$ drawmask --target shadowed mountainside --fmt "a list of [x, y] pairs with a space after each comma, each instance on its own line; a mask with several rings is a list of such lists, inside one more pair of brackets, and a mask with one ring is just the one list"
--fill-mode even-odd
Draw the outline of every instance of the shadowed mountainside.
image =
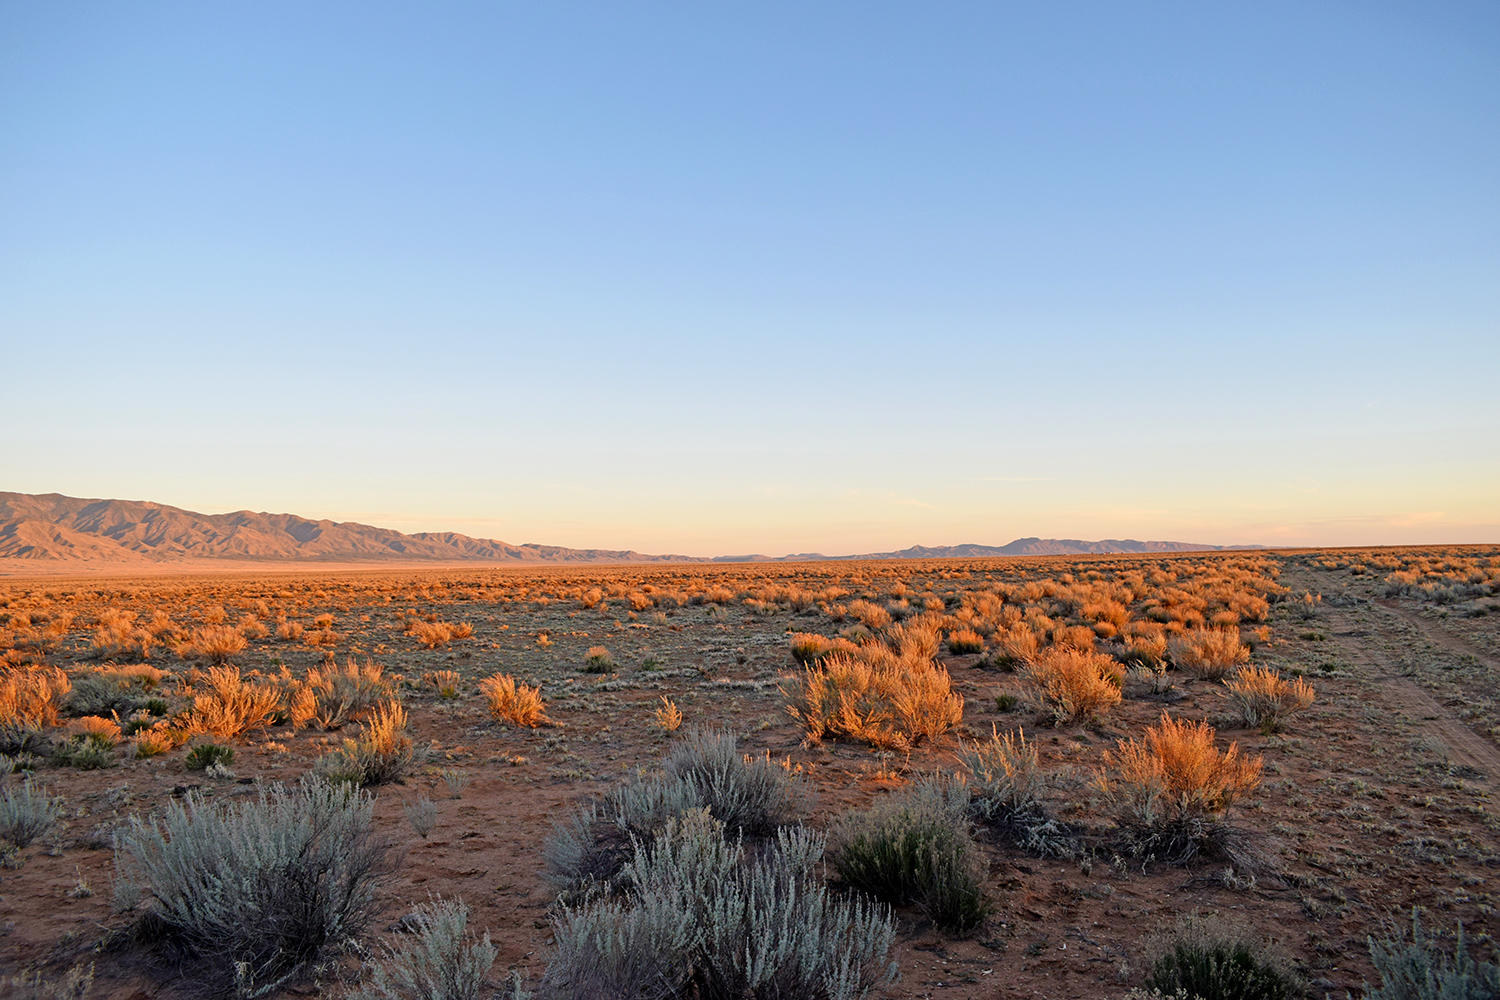
[[[56, 563], [112, 563], [124, 568], [206, 560], [274, 562], [477, 562], [490, 564], [684, 562], [711, 561], [680, 555], [649, 555], [630, 550], [579, 549], [537, 544], [516, 544], [446, 532], [405, 533], [358, 523], [312, 520], [295, 515], [245, 511], [211, 515], [145, 501], [82, 499], [55, 494], [0, 493], [0, 559]], [[1188, 543], [1123, 540], [1088, 540], [1022, 538], [1000, 547], [971, 544], [935, 547], [915, 546], [901, 551], [844, 556], [803, 553], [779, 557], [756, 555], [715, 557], [718, 562], [1043, 555], [1188, 551], [1222, 548]]]

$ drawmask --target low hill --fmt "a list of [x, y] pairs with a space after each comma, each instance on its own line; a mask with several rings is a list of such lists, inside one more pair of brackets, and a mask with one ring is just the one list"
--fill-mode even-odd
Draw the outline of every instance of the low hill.
[[587, 564], [715, 561], [719, 562], [1027, 556], [1190, 551], [1222, 548], [1181, 542], [1021, 538], [1001, 547], [972, 544], [934, 547], [916, 546], [898, 551], [840, 556], [804, 553], [775, 557], [760, 555], [721, 556], [711, 560], [679, 555], [649, 555], [631, 550], [579, 549], [529, 543], [515, 544], [449, 532], [405, 533], [363, 524], [243, 510], [224, 514], [204, 514], [153, 502], [73, 498], [58, 494], [0, 493], [0, 565], [60, 568], [85, 565], [143, 569], [178, 564], [198, 566], [210, 563], [357, 563], [468, 562], [488, 564]]

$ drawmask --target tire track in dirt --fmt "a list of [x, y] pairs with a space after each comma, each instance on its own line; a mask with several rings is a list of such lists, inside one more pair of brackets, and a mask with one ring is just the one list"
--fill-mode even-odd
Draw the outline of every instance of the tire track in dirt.
[[[1411, 710], [1408, 714], [1417, 721], [1422, 732], [1440, 743], [1445, 749], [1450, 763], [1462, 766], [1475, 773], [1469, 778], [1494, 788], [1500, 787], [1500, 748], [1469, 726], [1416, 681], [1401, 671], [1400, 667], [1379, 644], [1361, 640], [1378, 638], [1395, 645], [1410, 644], [1410, 637], [1397, 633], [1389, 619], [1394, 618], [1414, 629], [1425, 644], [1451, 651], [1463, 644], [1434, 637], [1431, 627], [1418, 616], [1371, 600], [1366, 606], [1373, 612], [1367, 620], [1355, 615], [1352, 608], [1325, 604], [1320, 614], [1332, 629], [1344, 634], [1341, 644], [1374, 670], [1371, 679], [1389, 687]], [[1307, 588], [1323, 593], [1336, 593], [1343, 589], [1339, 583], [1318, 572], [1307, 570], [1305, 574], [1313, 579], [1314, 586]], [[1458, 648], [1461, 652], [1479, 655], [1469, 648]], [[1480, 655], [1480, 661], [1492, 666], [1492, 662]]]
[[1491, 670], [1500, 671], [1500, 661], [1466, 640], [1447, 631], [1416, 612], [1401, 606], [1396, 599], [1380, 598], [1372, 600], [1375, 605], [1391, 613], [1411, 627], [1422, 633], [1431, 643], [1449, 651], [1472, 657]]

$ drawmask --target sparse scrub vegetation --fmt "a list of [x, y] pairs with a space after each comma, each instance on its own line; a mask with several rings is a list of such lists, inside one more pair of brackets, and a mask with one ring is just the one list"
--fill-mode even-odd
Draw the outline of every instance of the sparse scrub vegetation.
[[186, 718], [183, 727], [186, 737], [202, 734], [225, 740], [234, 739], [269, 725], [276, 716], [282, 700], [279, 688], [268, 682], [245, 680], [238, 669], [231, 666], [213, 667], [207, 672], [204, 683], [208, 690], [194, 697], [191, 711]]
[[429, 904], [416, 908], [406, 920], [412, 928], [409, 937], [399, 945], [387, 950], [384, 960], [368, 964], [367, 980], [349, 1000], [480, 1000], [487, 995], [483, 986], [498, 953], [488, 934], [476, 939], [468, 930], [469, 908], [462, 900], [436, 898]]
[[1169, 639], [1169, 653], [1174, 664], [1202, 679], [1221, 679], [1249, 660], [1250, 652], [1243, 644], [1237, 631], [1213, 629], [1193, 629]]
[[1458, 926], [1453, 944], [1449, 947], [1436, 933], [1429, 937], [1422, 929], [1419, 911], [1413, 908], [1410, 933], [1400, 928], [1368, 939], [1369, 954], [1381, 983], [1364, 994], [1367, 1000], [1491, 1000], [1500, 995], [1500, 954], [1492, 954], [1489, 961], [1470, 956], [1462, 924]]
[[1102, 654], [1068, 647], [1051, 646], [1036, 654], [1022, 669], [1022, 676], [1037, 707], [1054, 722], [1062, 723], [1099, 718], [1121, 702], [1124, 671], [1119, 662]]
[[24, 848], [53, 828], [60, 818], [60, 805], [55, 799], [29, 779], [0, 789], [0, 838], [19, 848]]
[[503, 674], [496, 674], [481, 681], [479, 685], [480, 691], [487, 701], [490, 713], [496, 720], [531, 729], [550, 724], [539, 688], [518, 683], [513, 677]]
[[388, 701], [376, 707], [369, 715], [358, 738], [344, 740], [343, 745], [319, 762], [319, 771], [332, 781], [348, 782], [361, 786], [386, 784], [403, 776], [411, 769], [419, 754], [407, 728], [407, 712], [398, 702]]
[[1136, 851], [1176, 863], [1188, 860], [1205, 847], [1213, 845], [1223, 830], [1222, 819], [1235, 801], [1259, 787], [1262, 759], [1241, 757], [1237, 743], [1222, 752], [1215, 745], [1213, 728], [1204, 723], [1192, 723], [1175, 719], [1164, 711], [1159, 722], [1146, 730], [1142, 738], [1117, 741], [1117, 748], [1104, 754], [1105, 765], [1098, 778], [1107, 807]]
[[125, 910], [143, 906], [137, 933], [183, 974], [210, 991], [253, 997], [268, 995], [305, 972], [312, 962], [354, 938], [375, 914], [377, 890], [388, 881], [391, 866], [388, 850], [373, 836], [372, 799], [357, 791], [308, 778], [295, 787], [276, 785], [262, 788], [256, 801], [212, 805], [191, 793], [183, 800], [170, 802], [159, 818], [134, 817], [116, 846], [116, 905]]
[[1276, 670], [1247, 667], [1226, 682], [1231, 705], [1247, 724], [1258, 728], [1266, 735], [1280, 731], [1289, 716], [1305, 709], [1313, 703], [1315, 696], [1312, 686], [1301, 678], [1283, 679]]
[[937, 925], [963, 934], [975, 930], [986, 918], [991, 908], [984, 892], [986, 865], [969, 826], [970, 795], [964, 781], [954, 778], [936, 778], [922, 781], [877, 803], [868, 810], [843, 816], [832, 831], [831, 866], [841, 881], [894, 905], [917, 903]]
[[[0, 579], [0, 743], [0, 794], [47, 789], [64, 818], [22, 850], [0, 835], [6, 915], [0, 977], [37, 970], [54, 985], [101, 918], [110, 842], [134, 814], [148, 821], [186, 793], [219, 809], [256, 800], [257, 782], [311, 771], [349, 790], [364, 768], [331, 766], [374, 708], [403, 697], [413, 759], [398, 787], [381, 788], [380, 827], [412, 850], [421, 893], [484, 884], [467, 927], [487, 921], [503, 961], [481, 990], [519, 996], [544, 973], [547, 919], [572, 920], [606, 968], [647, 970], [679, 915], [636, 900], [635, 856], [706, 809], [722, 825], [694, 853], [736, 853], [752, 869], [811, 815], [833, 845], [809, 884], [836, 902], [865, 899], [834, 868], [849, 809], [891, 808], [933, 767], [960, 771], [951, 811], [993, 870], [980, 897], [1000, 908], [992, 934], [947, 954], [920, 897], [901, 903], [890, 952], [914, 968], [909, 985], [876, 994], [930, 993], [937, 1000], [999, 992], [1113, 996], [1145, 983], [1155, 956], [1139, 939], [1154, 914], [1210, 905], [1247, 917], [1242, 941], [1272, 933], [1322, 994], [1356, 996], [1382, 973], [1342, 947], [1350, 940], [1395, 941], [1366, 903], [1383, 897], [1442, 911], [1447, 923], [1413, 967], [1451, 962], [1460, 919], [1474, 966], [1491, 959], [1492, 763], [1460, 727], [1498, 737], [1490, 663], [1500, 652], [1500, 590], [1500, 549], [1493, 547], [1328, 552], [1158, 554], [1058, 559], [477, 568], [144, 578]], [[1028, 664], [1063, 655], [1093, 654], [1126, 680], [1119, 702], [1055, 728]], [[161, 940], [162, 926], [150, 918], [85, 959], [99, 962], [104, 991], [146, 989], [139, 950], [155, 942], [163, 970], [181, 960], [196, 979], [163, 985], [185, 995], [242, 989]], [[1213, 725], [1199, 794], [1175, 792], [1168, 765], [1131, 766], [1115, 738], [1147, 748], [1166, 703], [1181, 726]], [[189, 732], [217, 669], [278, 698], [237, 737]], [[536, 729], [490, 724], [489, 694], [472, 701], [481, 678], [511, 674], [517, 708], [533, 693]], [[304, 966], [298, 991], [340, 995], [354, 969], [342, 949], [330, 946]], [[167, 657], [203, 628], [231, 628], [248, 642], [224, 664]], [[1243, 650], [1218, 681], [1201, 681], [1182, 650], [1205, 634]], [[853, 661], [869, 677], [826, 684], [817, 737], [801, 715], [806, 680]], [[481, 641], [426, 648], [405, 632], [410, 622], [471, 622]], [[378, 931], [399, 951], [418, 944], [418, 919], [386, 897]], [[898, 697], [920, 705], [924, 676], [935, 680], [928, 701], [949, 723], [904, 735]], [[543, 915], [532, 887], [537, 864], [560, 895]], [[581, 672], [590, 649], [606, 647], [615, 666], [593, 677]], [[725, 752], [703, 744], [726, 724], [744, 735]], [[740, 994], [727, 974], [726, 996], [818, 995], [816, 987]], [[708, 974], [694, 971], [678, 995], [703, 1000]], [[1315, 708], [1297, 717], [1298, 685], [1317, 685]], [[394, 954], [377, 944], [357, 956], [389, 964]], [[107, 652], [95, 641], [104, 622], [118, 631]], [[248, 965], [245, 993], [268, 983]], [[430, 739], [434, 767], [417, 766]]]
[[751, 859], [741, 844], [726, 839], [723, 823], [701, 808], [669, 819], [652, 838], [633, 843], [623, 894], [616, 898], [595, 898], [577, 909], [564, 908], [554, 922], [555, 949], [541, 984], [539, 997], [794, 997], [818, 1000], [865, 997], [894, 978], [895, 967], [888, 957], [895, 935], [889, 913], [860, 899], [842, 899], [829, 894], [816, 873], [824, 847], [820, 837], [801, 828], [783, 830], [760, 858]]

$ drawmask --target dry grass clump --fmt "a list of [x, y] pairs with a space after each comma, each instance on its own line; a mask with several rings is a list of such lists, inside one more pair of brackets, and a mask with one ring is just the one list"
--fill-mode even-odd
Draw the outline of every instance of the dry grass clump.
[[409, 622], [406, 629], [406, 634], [414, 637], [422, 648], [433, 649], [444, 647], [453, 640], [471, 637], [473, 633], [472, 626], [466, 623], [448, 623], [437, 621], [427, 621], [416, 619]]
[[603, 646], [593, 646], [586, 651], [584, 672], [593, 673], [608, 673], [614, 670], [616, 665], [607, 648]]
[[182, 735], [165, 722], [161, 722], [146, 728], [138, 729], [133, 736], [134, 757], [144, 759], [161, 755], [175, 748], [181, 741]]
[[654, 714], [654, 721], [657, 727], [666, 732], [676, 731], [681, 725], [683, 721], [683, 714], [673, 700], [664, 695]]
[[193, 630], [185, 641], [178, 646], [176, 652], [182, 659], [204, 661], [219, 665], [224, 664], [248, 647], [248, 641], [240, 632], [233, 628], [221, 625], [208, 625]]
[[802, 665], [819, 662], [835, 652], [853, 652], [858, 648], [855, 644], [842, 637], [830, 637], [813, 633], [796, 633], [791, 636], [790, 647], [794, 660]]
[[1107, 807], [1137, 852], [1154, 854], [1174, 862], [1186, 861], [1214, 839], [1228, 810], [1236, 800], [1259, 787], [1263, 759], [1242, 757], [1235, 742], [1222, 752], [1214, 744], [1215, 731], [1210, 725], [1176, 720], [1164, 711], [1158, 724], [1147, 728], [1143, 738], [1117, 741], [1117, 748], [1104, 754], [1104, 767], [1096, 777]]
[[1105, 654], [1054, 645], [1037, 654], [1022, 669], [1022, 675], [1036, 704], [1057, 724], [1100, 717], [1122, 700], [1123, 666]]
[[367, 658], [362, 665], [351, 656], [342, 668], [333, 663], [317, 668], [309, 669], [304, 680], [298, 682], [283, 674], [285, 710], [295, 729], [312, 725], [325, 730], [337, 729], [364, 712], [390, 693], [390, 684], [383, 678], [384, 667]]
[[269, 629], [254, 613], [246, 613], [237, 624], [236, 629], [246, 640], [257, 640], [266, 638], [269, 634]]
[[972, 629], [959, 629], [950, 633], [947, 642], [948, 651], [954, 655], [964, 655], [980, 653], [984, 650], [984, 640], [982, 634]]
[[194, 696], [192, 708], [183, 723], [183, 730], [186, 737], [204, 734], [220, 739], [233, 739], [270, 724], [276, 717], [281, 705], [282, 695], [278, 686], [270, 683], [246, 680], [233, 666], [211, 667], [206, 676], [207, 692]]
[[108, 608], [101, 612], [92, 638], [92, 655], [100, 659], [129, 657], [143, 659], [148, 658], [151, 650], [157, 640], [153, 631], [135, 626], [137, 613], [117, 608]]
[[76, 719], [69, 723], [67, 730], [70, 735], [80, 736], [111, 748], [119, 744], [122, 734], [121, 726], [114, 720], [97, 716], [84, 716]]
[[423, 673], [423, 682], [433, 688], [442, 699], [451, 700], [458, 697], [461, 683], [461, 675], [455, 670], [438, 670]]
[[888, 627], [892, 621], [890, 613], [884, 608], [865, 600], [854, 600], [849, 603], [847, 613], [858, 620], [868, 628], [878, 630]]
[[1250, 652], [1242, 643], [1238, 632], [1233, 630], [1193, 629], [1173, 637], [1169, 642], [1169, 653], [1174, 664], [1204, 679], [1220, 679], [1249, 660]]
[[408, 718], [405, 709], [393, 699], [378, 706], [370, 714], [358, 739], [345, 739], [342, 746], [320, 762], [319, 770], [331, 780], [348, 782], [361, 786], [385, 784], [405, 774], [416, 761], [417, 751], [407, 729]]
[[808, 741], [816, 742], [826, 737], [853, 739], [881, 748], [903, 749], [947, 731], [962, 720], [963, 698], [952, 691], [949, 673], [929, 660], [905, 659], [879, 647], [867, 647], [854, 654], [838, 652], [806, 670], [800, 680], [784, 687], [789, 713], [806, 727]]
[[1012, 668], [1035, 657], [1040, 649], [1040, 641], [1036, 633], [1025, 623], [1019, 622], [999, 634], [994, 659], [998, 666]]
[[513, 677], [503, 674], [496, 674], [480, 681], [479, 689], [487, 701], [489, 710], [494, 718], [518, 726], [533, 728], [543, 725], [550, 725], [551, 721], [546, 715], [539, 687], [518, 684]]
[[1240, 670], [1236, 676], [1226, 682], [1230, 702], [1248, 725], [1258, 727], [1264, 735], [1280, 731], [1287, 717], [1310, 706], [1315, 698], [1314, 688], [1301, 678], [1284, 679], [1274, 669], [1250, 667]]
[[47, 727], [58, 725], [60, 706], [72, 687], [68, 677], [58, 668], [23, 667], [10, 669], [0, 674], [0, 752], [15, 753], [31, 748]]

